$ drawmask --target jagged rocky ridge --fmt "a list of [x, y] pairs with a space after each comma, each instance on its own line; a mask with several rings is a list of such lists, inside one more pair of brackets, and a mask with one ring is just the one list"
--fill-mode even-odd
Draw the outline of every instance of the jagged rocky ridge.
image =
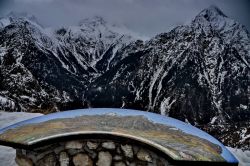
[[[154, 112], [177, 118], [195, 125], [211, 133], [232, 146], [250, 148], [250, 132], [249, 127], [250, 109], [250, 41], [249, 34], [244, 26], [228, 17], [217, 7], [212, 6], [197, 15], [190, 24], [177, 27], [170, 32], [160, 34], [147, 41], [142, 41], [120, 27], [109, 24], [99, 17], [83, 20], [79, 25], [55, 30], [42, 28], [34, 18], [12, 14], [0, 20], [0, 109], [8, 111], [49, 112], [76, 108], [93, 107], [114, 107], [131, 108]], [[229, 137], [234, 130], [233, 137]]]
[[1, 107], [5, 110], [16, 111], [42, 112], [45, 110], [47, 112], [65, 109], [73, 107], [82, 107], [82, 94], [86, 89], [88, 84], [95, 78], [99, 76], [109, 68], [109, 63], [118, 49], [122, 48], [129, 42], [133, 40], [131, 36], [118, 33], [119, 28], [113, 27], [108, 27], [102, 18], [96, 17], [91, 20], [87, 19], [82, 21], [80, 25], [75, 27], [63, 28], [57, 30], [45, 29], [35, 22], [28, 18], [13, 14], [5, 18], [1, 19], [2, 26], [0, 34], [0, 40], [1, 47], [0, 51], [1, 71], [1, 83], [0, 92], [2, 103]]

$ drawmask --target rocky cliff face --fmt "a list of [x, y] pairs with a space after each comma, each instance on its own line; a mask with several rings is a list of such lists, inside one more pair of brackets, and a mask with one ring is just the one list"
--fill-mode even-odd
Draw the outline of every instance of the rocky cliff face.
[[[182, 26], [176, 28], [170, 32], [161, 34], [147, 42], [139, 50], [132, 53], [104, 74], [91, 83], [86, 94], [87, 100], [91, 102], [93, 106], [102, 106], [110, 102], [110, 106], [127, 107], [133, 107], [138, 106], [138, 108], [180, 118], [194, 124], [196, 123], [203, 124], [219, 122], [245, 120], [249, 119], [249, 71], [250, 67], [249, 62], [250, 49], [249, 44], [249, 35], [242, 25], [228, 18], [216, 7], [211, 7], [201, 12], [190, 25]], [[111, 99], [106, 97], [111, 95]]]
[[[58, 30], [45, 29], [28, 17], [20, 15], [12, 14], [7, 17], [1, 19], [0, 40], [0, 54], [1, 70], [0, 74], [1, 80], [0, 94], [1, 98], [1, 109], [12, 111], [34, 111], [38, 112], [49, 111], [56, 111], [59, 106], [59, 110], [73, 108], [82, 107], [82, 94], [85, 90], [88, 84], [94, 79], [109, 69], [110, 61], [114, 58], [117, 51], [125, 46], [129, 43], [134, 40], [130, 35], [118, 33], [120, 27], [109, 26], [102, 18], [96, 17], [90, 20], [89, 19], [83, 20], [79, 26], [58, 29]], [[112, 62], [119, 61], [119, 56]]]
[[[228, 17], [217, 7], [212, 6], [197, 15], [190, 24], [177, 27], [168, 33], [162, 33], [147, 41], [143, 42], [119, 27], [110, 25], [101, 18], [97, 17], [84, 20], [77, 26], [53, 30], [42, 27], [30, 17], [24, 17], [13, 15], [0, 19], [0, 93], [1, 109], [10, 111], [14, 110], [21, 111], [52, 111], [84, 107], [116, 107], [140, 109], [150, 111], [177, 118], [198, 126], [211, 132], [219, 125], [230, 125], [232, 130], [240, 121], [242, 130], [249, 120], [250, 116], [250, 41], [249, 34], [244, 26]], [[244, 139], [239, 146], [249, 144], [250, 130], [246, 128]], [[243, 134], [240, 130], [234, 138], [236, 143]], [[219, 132], [216, 136], [221, 137]]]

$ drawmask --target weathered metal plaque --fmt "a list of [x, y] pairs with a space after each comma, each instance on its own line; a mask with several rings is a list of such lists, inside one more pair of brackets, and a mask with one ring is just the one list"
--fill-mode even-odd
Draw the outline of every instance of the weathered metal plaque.
[[235, 163], [239, 162], [235, 158], [220, 142], [210, 135], [190, 125], [175, 119], [163, 116], [157, 114], [139, 111], [122, 109], [83, 109], [79, 110], [69, 111], [50, 114], [24, 121], [0, 130], [0, 144], [12, 146], [14, 147], [19, 145], [26, 147], [48, 140], [72, 135], [97, 134], [107, 134], [129, 138], [145, 143], [163, 152], [174, 160], [195, 161], [221, 162], [230, 163]]

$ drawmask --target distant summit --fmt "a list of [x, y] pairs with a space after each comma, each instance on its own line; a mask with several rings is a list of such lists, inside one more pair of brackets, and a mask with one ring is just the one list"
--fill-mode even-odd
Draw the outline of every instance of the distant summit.
[[203, 16], [207, 19], [210, 20], [214, 18], [219, 16], [226, 17], [227, 17], [217, 6], [211, 5], [211, 6], [205, 9], [198, 14], [198, 16]]
[[26, 22], [24, 21], [31, 23], [31, 24], [35, 24], [41, 27], [44, 27], [38, 22], [37, 18], [33, 15], [31, 15], [25, 12], [13, 12], [13, 11], [9, 13], [5, 16], [4, 17], [0, 17], [0, 28], [3, 27], [4, 27], [16, 22]]
[[93, 16], [95, 17], [88, 18], [81, 20], [79, 24], [80, 26], [90, 24], [88, 25], [94, 26], [107, 24], [107, 23], [104, 19], [103, 17], [99, 16]]

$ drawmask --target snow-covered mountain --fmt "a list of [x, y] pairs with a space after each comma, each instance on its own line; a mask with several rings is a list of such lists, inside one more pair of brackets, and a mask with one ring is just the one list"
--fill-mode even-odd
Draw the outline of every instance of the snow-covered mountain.
[[[189, 25], [181, 26], [177, 27], [170, 32], [160, 34], [148, 41], [138, 50], [132, 53], [89, 85], [88, 90], [84, 95], [89, 104], [94, 107], [100, 107], [105, 106], [116, 107], [135, 108], [160, 113], [169, 116], [177, 118], [200, 127], [208, 131], [227, 143], [237, 142], [243, 133], [245, 139], [234, 146], [240, 146], [247, 143], [249, 147], [250, 137], [249, 121], [250, 115], [250, 54], [250, 39], [247, 30], [240, 24], [224, 15], [217, 7], [212, 6], [199, 13]], [[234, 137], [229, 137], [229, 133], [235, 131]], [[241, 128], [246, 133], [236, 131]], [[224, 127], [218, 125], [222, 125], [223, 123]]]
[[195, 125], [207, 131], [229, 145], [238, 147], [249, 148], [250, 136], [249, 122], [250, 112], [250, 41], [249, 34], [245, 27], [227, 16], [215, 6], [211, 6], [198, 14], [190, 24], [176, 27], [172, 31], [160, 34], [147, 41], [143, 41], [123, 27], [110, 24], [100, 17], [82, 20], [78, 26], [66, 27], [58, 29], [45, 29], [32, 17], [12, 15], [0, 19], [0, 103], [0, 109], [11, 111], [46, 112], [76, 108], [89, 107], [116, 107], [140, 109], [159, 113], [179, 119]]
[[82, 94], [91, 80], [108, 70], [111, 61], [118, 61], [121, 57], [115, 57], [117, 51], [136, 40], [121, 28], [113, 25], [108, 25], [102, 18], [98, 17], [81, 21], [80, 25], [72, 27], [56, 29], [45, 29], [36, 22], [34, 22], [34, 17], [27, 17], [23, 15], [11, 14], [0, 20], [2, 26], [0, 30], [0, 56], [1, 70], [0, 74], [1, 80], [1, 86], [0, 90], [1, 104], [0, 109], [11, 111], [48, 112], [64, 109], [82, 107]]

